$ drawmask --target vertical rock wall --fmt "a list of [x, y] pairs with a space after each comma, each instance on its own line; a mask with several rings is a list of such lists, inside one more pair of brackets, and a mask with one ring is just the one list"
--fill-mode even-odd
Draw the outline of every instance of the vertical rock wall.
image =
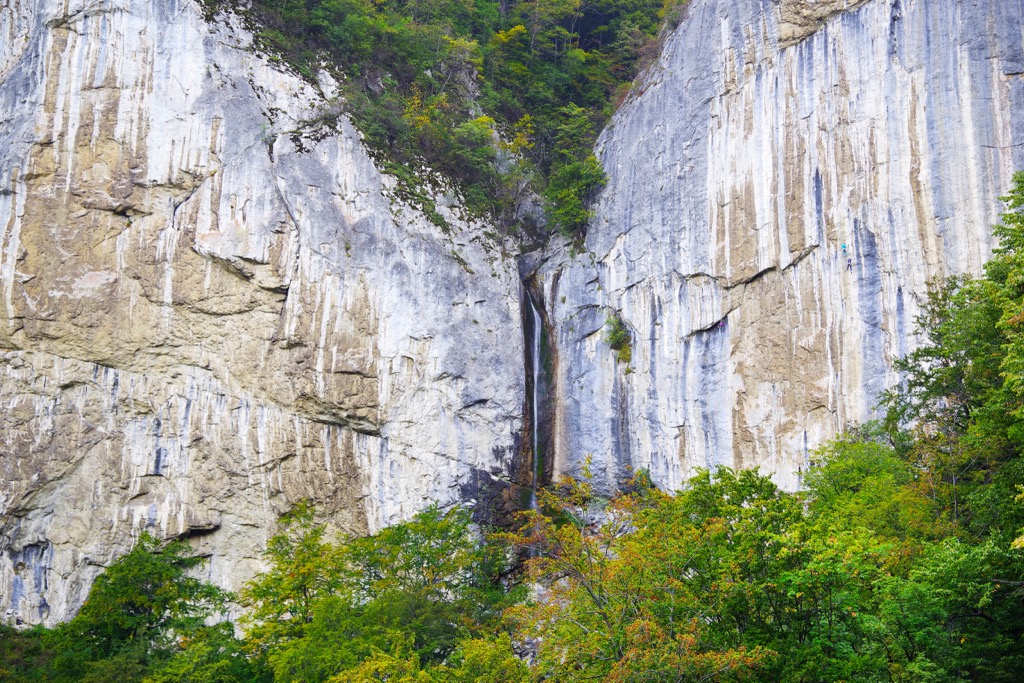
[[[583, 256], [553, 251], [541, 271], [558, 351], [557, 469], [574, 472], [585, 457], [609, 488], [632, 467], [649, 468], [656, 481], [676, 488], [696, 466], [760, 466], [788, 488], [796, 487], [809, 450], [849, 422], [870, 419], [879, 392], [896, 380], [890, 362], [913, 345], [913, 322], [931, 280], [953, 273], [976, 272], [991, 252], [991, 231], [1013, 171], [1024, 167], [1024, 4], [1019, 0], [691, 0], [681, 25], [668, 40], [661, 58], [618, 112], [597, 145], [610, 180], [599, 198]], [[611, 311], [619, 311], [633, 333], [632, 364], [617, 364], [601, 329]]]
[[443, 196], [437, 199], [451, 226], [444, 231], [391, 197], [392, 181], [378, 172], [340, 111], [329, 80], [314, 88], [253, 53], [246, 33], [229, 18], [207, 23], [198, 2], [183, 0], [13, 0], [0, 11], [0, 412], [0, 618], [51, 622], [68, 617], [82, 601], [93, 576], [145, 529], [159, 536], [193, 535], [200, 551], [210, 555], [209, 577], [230, 589], [261, 568], [260, 553], [278, 515], [300, 498], [310, 498], [341, 531], [367, 533], [429, 505], [492, 496], [504, 486], [519, 439], [524, 393], [517, 271]]

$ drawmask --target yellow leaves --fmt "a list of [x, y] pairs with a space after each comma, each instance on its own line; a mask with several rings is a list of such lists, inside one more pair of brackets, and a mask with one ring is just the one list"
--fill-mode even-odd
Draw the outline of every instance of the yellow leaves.
[[483, 65], [483, 54], [477, 40], [460, 37], [453, 38], [444, 36], [447, 55], [447, 59], [458, 64], [470, 66], [475, 70], [479, 70]]
[[500, 145], [503, 150], [513, 155], [520, 156], [530, 149], [534, 147], [532, 140], [535, 133], [535, 129], [532, 117], [528, 113], [513, 125], [511, 132], [512, 137], [509, 141], [502, 140]]
[[497, 32], [492, 39], [492, 43], [499, 45], [503, 45], [517, 41], [526, 35], [527, 29], [522, 25], [517, 25], [509, 29]]
[[[1024, 550], [1024, 532], [1011, 543], [1011, 549]], [[1015, 497], [1014, 502], [1020, 504], [1024, 504], [1024, 486], [1020, 485], [1017, 485], [1018, 495]]]
[[431, 683], [432, 679], [427, 672], [422, 670], [419, 659], [412, 651], [409, 642], [397, 645], [393, 654], [378, 650], [356, 667], [342, 672], [328, 679], [328, 683], [373, 683], [381, 681], [389, 681], [395, 683]]
[[488, 116], [483, 115], [469, 121], [463, 125], [479, 135], [489, 138], [494, 135], [494, 130], [495, 120]]
[[1024, 311], [1015, 315], [1006, 320], [1005, 324], [1008, 326], [1015, 326], [1019, 324], [1024, 321]]
[[413, 95], [407, 99], [403, 113], [403, 118], [412, 125], [415, 129], [421, 129], [430, 124], [430, 116], [428, 111], [424, 111], [422, 96], [418, 89], [414, 88]]
[[567, 57], [572, 60], [579, 64], [584, 64], [587, 60], [589, 56], [586, 51], [578, 48], [574, 48], [567, 52]]
[[440, 110], [448, 109], [448, 100], [446, 95], [442, 93], [425, 101], [420, 90], [414, 86], [412, 95], [406, 99], [402, 117], [416, 130], [420, 130], [432, 124], [438, 116]]
[[663, 0], [662, 7], [659, 11], [659, 16], [664, 17], [680, 10], [687, 2], [687, 0]]

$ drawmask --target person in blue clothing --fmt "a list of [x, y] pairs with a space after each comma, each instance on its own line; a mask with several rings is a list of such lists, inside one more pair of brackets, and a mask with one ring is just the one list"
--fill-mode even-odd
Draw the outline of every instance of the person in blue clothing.
[[848, 258], [847, 261], [847, 270], [852, 272], [853, 266], [852, 258]]

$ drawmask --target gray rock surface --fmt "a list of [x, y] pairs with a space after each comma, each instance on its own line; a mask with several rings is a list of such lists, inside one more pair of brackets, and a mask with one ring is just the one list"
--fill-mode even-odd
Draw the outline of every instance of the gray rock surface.
[[[808, 451], [848, 423], [871, 419], [879, 392], [897, 380], [890, 362], [914, 345], [913, 322], [930, 281], [951, 273], [976, 272], [991, 252], [991, 232], [1014, 169], [1024, 169], [1024, 5], [1020, 0], [890, 0], [813, 2], [802, 0], [691, 0], [685, 19], [666, 43], [662, 56], [618, 112], [597, 145], [610, 180], [600, 196], [583, 256], [553, 249], [539, 273], [557, 354], [554, 444], [556, 472], [577, 472], [587, 456], [599, 481], [610, 489], [630, 468], [646, 468], [665, 486], [678, 487], [697, 466], [759, 466], [787, 488], [797, 488]], [[633, 333], [632, 363], [620, 364], [603, 339], [606, 317], [618, 310]]]
[[468, 224], [446, 196], [437, 198], [452, 228], [443, 231], [390, 196], [393, 180], [379, 173], [344, 117], [331, 124], [340, 106], [328, 81], [315, 88], [253, 54], [246, 32], [225, 18], [208, 25], [197, 2], [181, 0], [18, 0], [0, 9], [0, 403], [0, 618], [53, 622], [72, 615], [101, 566], [126, 550], [143, 529], [162, 537], [189, 535], [211, 560], [205, 571], [219, 584], [234, 589], [262, 566], [261, 552], [279, 514], [306, 497], [342, 532], [364, 533], [409, 516], [434, 501], [444, 505], [479, 496], [500, 496], [518, 446], [525, 393], [517, 266], [482, 237], [482, 226]]

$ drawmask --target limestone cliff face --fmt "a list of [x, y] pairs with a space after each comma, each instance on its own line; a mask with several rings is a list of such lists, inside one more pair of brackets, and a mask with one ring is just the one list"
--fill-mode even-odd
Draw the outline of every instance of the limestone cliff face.
[[224, 17], [208, 24], [198, 3], [182, 0], [13, 0], [0, 9], [0, 506], [0, 616], [51, 622], [70, 616], [83, 599], [93, 576], [145, 529], [159, 536], [190, 535], [210, 558], [209, 577], [234, 588], [261, 567], [260, 553], [278, 515], [299, 498], [309, 498], [345, 532], [367, 532], [410, 515], [435, 500], [446, 505], [501, 489], [519, 440], [524, 393], [518, 278], [515, 266], [439, 198], [452, 229], [443, 231], [389, 195], [392, 181], [378, 172], [338, 108], [329, 81], [314, 88], [254, 55], [245, 31]]
[[[896, 381], [890, 362], [913, 346], [913, 322], [930, 280], [952, 273], [976, 272], [991, 252], [991, 231], [1014, 170], [1024, 168], [1024, 4], [1019, 0], [692, 0], [682, 24], [668, 40], [661, 58], [612, 121], [597, 145], [610, 180], [599, 199], [582, 257], [554, 251], [539, 272], [558, 356], [553, 443], [556, 471], [574, 471], [589, 453], [597, 477], [611, 487], [631, 466], [649, 468], [656, 481], [675, 488], [699, 465], [761, 466], [788, 488], [797, 487], [808, 451], [848, 422], [871, 418], [879, 391]], [[619, 311], [633, 335], [632, 364], [618, 364], [601, 331], [611, 311]]]
[[[0, 619], [52, 622], [72, 615], [96, 574], [144, 529], [162, 536], [188, 535], [209, 558], [209, 577], [230, 589], [261, 568], [260, 552], [280, 512], [307, 497], [338, 527], [356, 533], [374, 530], [428, 505], [476, 498], [483, 507], [515, 504], [514, 486], [527, 404], [521, 312], [526, 309], [515, 264], [443, 195], [437, 200], [452, 229], [442, 230], [394, 198], [393, 181], [378, 172], [349, 123], [327, 77], [315, 88], [253, 53], [246, 31], [227, 17], [208, 22], [197, 0], [8, 0], [0, 13]], [[798, 486], [808, 450], [849, 422], [870, 418], [877, 393], [895, 380], [890, 361], [913, 346], [912, 323], [931, 278], [978, 269], [992, 249], [991, 230], [1013, 170], [1024, 167], [1024, 0], [693, 0], [662, 54], [602, 135], [597, 148], [609, 176], [583, 250], [551, 248], [522, 265], [548, 337], [530, 347], [552, 373], [530, 381], [550, 390], [536, 419], [548, 430], [548, 473], [576, 472], [588, 456], [599, 483], [610, 489], [633, 467], [646, 467], [663, 486], [678, 487], [698, 465], [762, 466], [790, 489]], [[632, 361], [618, 364], [602, 330], [615, 312], [632, 333]]]

